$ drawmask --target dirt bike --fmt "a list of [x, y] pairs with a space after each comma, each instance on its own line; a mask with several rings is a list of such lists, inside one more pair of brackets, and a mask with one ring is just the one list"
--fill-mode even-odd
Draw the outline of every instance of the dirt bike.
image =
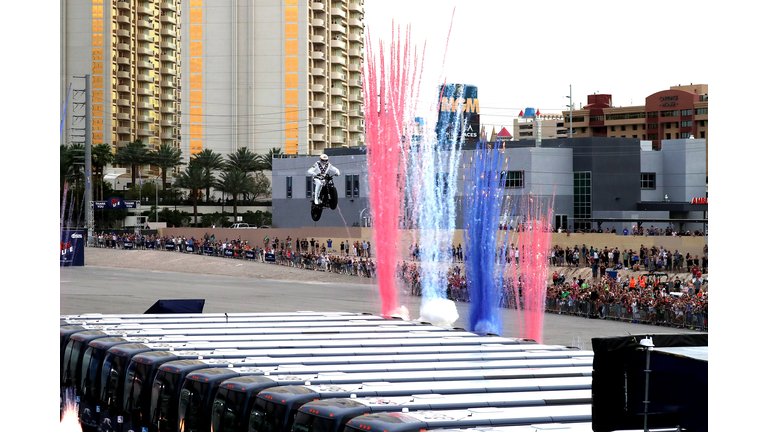
[[338, 202], [338, 195], [331, 176], [330, 175], [326, 175], [322, 178], [323, 184], [320, 190], [319, 200], [321, 204], [317, 205], [314, 203], [314, 199], [311, 200], [311, 216], [314, 221], [318, 221], [321, 217], [323, 209], [328, 208], [332, 210], [336, 209]]

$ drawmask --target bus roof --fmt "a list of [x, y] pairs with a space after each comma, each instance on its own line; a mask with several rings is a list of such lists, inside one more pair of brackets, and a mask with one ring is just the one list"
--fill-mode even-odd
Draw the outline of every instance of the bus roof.
[[[451, 381], [431, 381], [428, 386], [421, 382], [390, 383], [386, 382], [369, 382], [358, 384], [338, 384], [294, 386], [302, 388], [293, 390], [293, 386], [272, 388], [262, 391], [259, 397], [266, 396], [273, 392], [296, 394], [313, 394], [317, 399], [357, 397], [392, 396], [408, 396], [418, 394], [456, 394], [473, 393], [560, 390], [591, 389], [591, 377], [565, 377], [563, 378], [533, 378]], [[301, 401], [300, 397], [289, 400], [286, 404]]]
[[480, 426], [527, 424], [538, 423], [573, 422], [585, 422], [591, 420], [592, 404], [520, 407], [496, 408], [475, 408], [460, 410], [421, 411], [405, 413], [383, 413], [355, 417], [346, 424], [349, 429], [371, 432], [382, 432], [386, 430], [393, 432], [434, 429], [439, 428], [466, 428]]
[[327, 418], [338, 418], [346, 416], [350, 412], [358, 411], [371, 412], [387, 412], [400, 411], [404, 408], [411, 410], [438, 410], [481, 407], [529, 406], [573, 404], [586, 404], [591, 403], [591, 390], [559, 390], [557, 391], [507, 392], [497, 393], [478, 393], [446, 395], [435, 394], [406, 396], [385, 398], [358, 398], [354, 399], [344, 398], [323, 399], [305, 403], [298, 411]]
[[157, 325], [172, 324], [181, 324], [230, 322], [234, 323], [241, 322], [272, 322], [277, 323], [300, 322], [345, 321], [386, 321], [385, 318], [368, 315], [338, 315], [330, 314], [311, 316], [273, 316], [269, 317], [249, 316], [233, 316], [221, 314], [214, 314], [217, 316], [207, 316], [195, 315], [187, 317], [179, 316], [175, 314], [161, 314], [156, 316], [150, 315], [143, 315], [139, 318], [122, 318], [110, 316], [104, 316], [97, 319], [88, 319], [80, 320], [67, 319], [67, 324], [119, 325], [132, 324], [153, 324]]

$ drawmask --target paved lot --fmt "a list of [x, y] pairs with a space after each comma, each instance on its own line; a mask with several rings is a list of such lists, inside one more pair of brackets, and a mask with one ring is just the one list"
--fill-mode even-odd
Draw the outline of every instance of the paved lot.
[[[296, 282], [222, 276], [97, 267], [61, 268], [60, 273], [60, 314], [96, 313], [142, 313], [158, 299], [206, 299], [204, 312], [265, 312], [307, 310], [380, 313], [377, 288], [369, 284]], [[591, 338], [596, 337], [635, 334], [672, 333], [677, 332], [690, 333], [694, 331], [663, 327], [545, 314], [543, 343], [576, 346], [591, 350]], [[503, 337], [518, 337], [517, 316], [514, 310], [503, 309]], [[406, 298], [405, 302], [413, 319], [418, 317], [420, 298]], [[458, 307], [460, 318], [454, 325], [467, 328], [467, 304], [459, 303]]]

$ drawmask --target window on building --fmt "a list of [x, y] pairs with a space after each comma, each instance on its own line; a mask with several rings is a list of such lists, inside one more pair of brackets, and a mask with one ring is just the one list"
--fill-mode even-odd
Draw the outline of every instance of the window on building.
[[700, 109], [696, 109], [695, 112], [696, 115], [707, 115], [708, 113], [708, 108], [698, 108]]
[[643, 140], [646, 140], [646, 134], [643, 134], [642, 137]]
[[581, 129], [581, 133], [586, 133], [586, 129], [587, 129], [586, 127], [582, 127]]
[[359, 197], [360, 182], [359, 181], [359, 175], [353, 175], [353, 189], [352, 193], [353, 197]]
[[312, 198], [313, 191], [314, 189], [313, 177], [311, 176], [306, 176], [306, 198]]
[[705, 122], [706, 121], [702, 120], [700, 121], [699, 122], [699, 126], [701, 127], [705, 127]]
[[653, 134], [648, 134], [648, 140], [657, 140], [659, 139], [659, 135], [655, 133]]
[[686, 139], [690, 137], [692, 134], [689, 132], [685, 132], [681, 133], [681, 139]]
[[681, 127], [692, 127], [692, 121], [683, 121], [681, 122], [680, 123]]
[[690, 109], [686, 109], [688, 110], [681, 110], [680, 113], [681, 116], [691, 116], [692, 114], [692, 110]]
[[286, 177], [286, 198], [292, 198], [292, 177]]
[[521, 132], [520, 131], [519, 136], [524, 137], [531, 137], [533, 136], [533, 132], [532, 131], [530, 132]]
[[[574, 172], [574, 191], [573, 195], [574, 201], [574, 210], [573, 214], [575, 219], [588, 218], [592, 218], [591, 207], [591, 172]], [[578, 221], [574, 221], [574, 229], [589, 229], [591, 226], [591, 222]]]
[[648, 190], [652, 190], [656, 189], [656, 173], [641, 173], [641, 189]]
[[352, 175], [346, 175], [345, 178], [345, 196], [348, 197], [352, 197], [353, 185], [352, 187], [353, 177]]
[[615, 126], [611, 126], [611, 131], [615, 131]]
[[520, 126], [519, 124], [519, 129], [522, 130], [531, 130], [533, 129], [533, 125], [531, 124], [521, 124]]
[[658, 112], [648, 112], [647, 114], [647, 118], [654, 118], [658, 117]]
[[705, 138], [705, 131], [700, 131], [700, 138], [703, 139]]
[[557, 124], [556, 122], [556, 127], [560, 128], [563, 127], [564, 127], [564, 123], [562, 122], [558, 122]]
[[650, 123], [646, 126], [648, 126], [648, 129], [658, 129], [658, 123]]
[[635, 125], [637, 124], [633, 125], [633, 130], [637, 130], [637, 125]]
[[621, 131], [625, 131], [626, 130], [626, 126], [622, 125], [621, 127]]
[[666, 138], [667, 140], [671, 139], [671, 133], [666, 133]]
[[634, 135], [631, 137], [636, 138], [638, 137], [638, 135]]
[[504, 187], [508, 189], [515, 188], [524, 188], [524, 171], [507, 171], [505, 178], [505, 183]]

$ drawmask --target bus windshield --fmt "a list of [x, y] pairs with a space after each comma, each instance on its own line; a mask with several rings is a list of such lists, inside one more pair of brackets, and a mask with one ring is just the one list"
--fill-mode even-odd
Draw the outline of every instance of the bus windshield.
[[[131, 362], [127, 369], [122, 401], [123, 405], [122, 409], [126, 412], [129, 412], [141, 410], [147, 396], [148, 391], [144, 390], [152, 366], [146, 364], [135, 362]], [[136, 413], [140, 416], [142, 414]]]
[[286, 406], [258, 398], [251, 411], [249, 422], [249, 432], [281, 432], [283, 427], [286, 411]]
[[98, 396], [99, 384], [99, 370], [104, 350], [92, 347], [88, 347], [84, 354], [81, 369], [79, 389], [84, 395], [94, 397]]
[[181, 430], [201, 430], [210, 429], [210, 424], [206, 429], [205, 425], [206, 417], [206, 395], [210, 384], [189, 379], [186, 379], [180, 394], [178, 407], [179, 423]]
[[235, 432], [241, 430], [241, 419], [242, 411], [245, 405], [246, 393], [224, 389], [220, 389], [214, 400], [212, 411], [211, 426], [211, 432]]
[[320, 417], [302, 412], [298, 412], [294, 421], [291, 431], [294, 432], [335, 432], [335, 425], [333, 420]]
[[151, 407], [151, 415], [150, 419], [153, 424], [160, 424], [159, 430], [163, 431], [168, 430], [175, 430], [176, 422], [176, 413], [177, 403], [174, 396], [182, 378], [181, 375], [163, 371], [159, 371], [156, 376], [152, 387], [150, 409]]
[[117, 356], [113, 353], [108, 353], [105, 357], [102, 367], [101, 375], [100, 390], [101, 400], [110, 407], [115, 407], [119, 406], [117, 399], [121, 396], [120, 391], [121, 384], [120, 379], [124, 369], [126, 358]]
[[62, 365], [62, 380], [61, 384], [65, 386], [71, 385], [73, 383], [77, 383], [76, 379], [77, 369], [77, 364], [83, 344], [83, 342], [72, 340], [70, 340], [67, 344], [64, 355], [64, 359]]

